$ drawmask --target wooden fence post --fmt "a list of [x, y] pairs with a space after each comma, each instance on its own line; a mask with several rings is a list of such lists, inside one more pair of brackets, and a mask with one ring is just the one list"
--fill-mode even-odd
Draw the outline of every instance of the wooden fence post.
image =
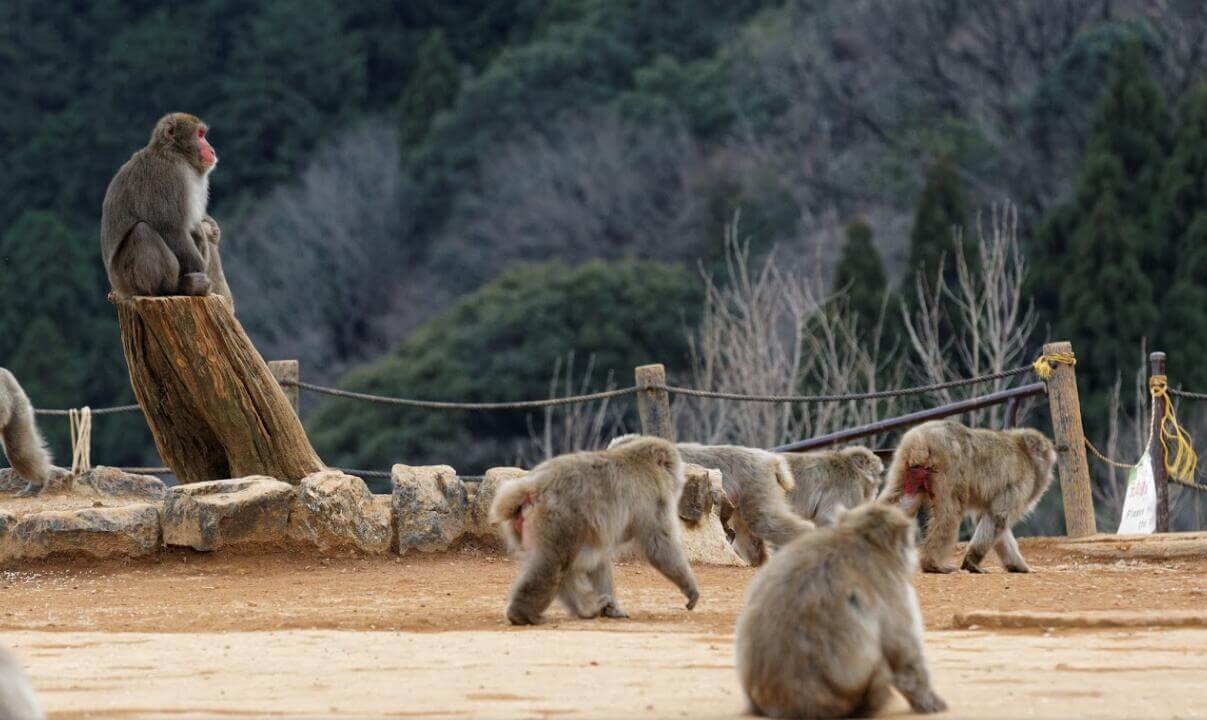
[[652, 364], [635, 368], [636, 385], [641, 389], [638, 395], [638, 405], [642, 434], [660, 437], [674, 442], [675, 438], [670, 414], [669, 393], [665, 390], [666, 380], [665, 367], [661, 364]]
[[[296, 383], [300, 378], [299, 360], [275, 360], [267, 362], [269, 370], [278, 383], [287, 382]], [[282, 385], [282, 390], [297, 414], [299, 410], [299, 388], [294, 384]]]
[[[1169, 533], [1169, 494], [1165, 447], [1160, 440], [1161, 420], [1167, 408], [1165, 404], [1170, 402], [1168, 396], [1160, 398], [1152, 397], [1150, 392], [1150, 417], [1154, 425], [1151, 434], [1149, 450], [1156, 496], [1156, 532]], [[1157, 375], [1166, 376], [1167, 357], [1164, 352], [1152, 352], [1150, 356], [1150, 378]], [[1152, 404], [1161, 403], [1155, 407], [1155, 413]]]
[[[1097, 533], [1079, 400], [1074, 365], [1055, 363], [1047, 383], [1051, 417], [1057, 453], [1060, 481], [1068, 537], [1082, 537]], [[1055, 342], [1046, 344], [1043, 348], [1044, 356], [1072, 352], [1071, 342]]]

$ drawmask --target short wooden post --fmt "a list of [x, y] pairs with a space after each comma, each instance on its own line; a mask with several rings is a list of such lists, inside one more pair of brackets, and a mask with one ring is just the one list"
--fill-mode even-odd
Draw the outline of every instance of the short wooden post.
[[[1068, 537], [1083, 537], [1097, 533], [1079, 400], [1074, 365], [1055, 363], [1047, 383], [1051, 417], [1057, 453], [1060, 481]], [[1055, 342], [1046, 344], [1043, 348], [1044, 355], [1072, 352], [1071, 342]]]
[[652, 364], [635, 368], [636, 385], [641, 389], [638, 395], [638, 404], [642, 434], [664, 438], [673, 442], [675, 440], [673, 427], [671, 421], [669, 395], [665, 389], [666, 383], [665, 367], [661, 364]]
[[[1160, 437], [1161, 419], [1166, 411], [1166, 405], [1169, 401], [1168, 396], [1157, 398], [1150, 395], [1150, 403], [1154, 404], [1161, 403], [1154, 408], [1150, 405], [1150, 417], [1155, 426], [1152, 430], [1149, 449], [1156, 495], [1156, 532], [1169, 532], [1169, 492], [1166, 465], [1166, 453]], [[1150, 356], [1150, 377], [1166, 375], [1167, 357], [1164, 352], [1152, 352]]]
[[300, 379], [299, 360], [274, 360], [267, 363], [269, 370], [278, 383], [291, 383], [281, 385], [283, 392], [296, 413], [299, 409], [299, 389], [295, 383]]

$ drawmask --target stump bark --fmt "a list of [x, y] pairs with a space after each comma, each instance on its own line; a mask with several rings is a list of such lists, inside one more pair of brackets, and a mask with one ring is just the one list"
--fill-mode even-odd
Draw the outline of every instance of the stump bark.
[[325, 469], [322, 462], [311, 446], [293, 407], [225, 301], [218, 295], [198, 297], [141, 297], [116, 302], [122, 341], [133, 389], [153, 434], [160, 455], [182, 484], [263, 474], [295, 484], [308, 475]]

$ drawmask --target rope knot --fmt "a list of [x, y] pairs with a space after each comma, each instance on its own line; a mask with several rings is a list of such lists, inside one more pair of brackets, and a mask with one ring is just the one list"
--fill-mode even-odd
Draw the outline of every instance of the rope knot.
[[1051, 377], [1053, 370], [1057, 364], [1063, 364], [1071, 366], [1076, 366], [1076, 358], [1072, 352], [1059, 352], [1061, 353], [1044, 354], [1037, 358], [1032, 365], [1033, 370], [1040, 379], [1046, 381]]
[[[1152, 398], [1154, 422], [1158, 423], [1160, 440], [1165, 456], [1165, 469], [1169, 476], [1192, 483], [1196, 472], [1198, 459], [1188, 434], [1179, 422], [1168, 392], [1168, 381], [1166, 375], [1154, 375], [1149, 378], [1149, 387]], [[1157, 411], [1161, 412], [1160, 420], [1156, 421]]]

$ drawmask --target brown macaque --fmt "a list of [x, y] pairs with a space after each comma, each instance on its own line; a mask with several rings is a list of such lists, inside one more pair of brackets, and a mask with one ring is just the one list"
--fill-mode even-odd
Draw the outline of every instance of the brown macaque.
[[7, 720], [43, 720], [46, 716], [35, 692], [17, 659], [6, 651], [0, 649], [0, 718]]
[[0, 436], [7, 459], [14, 471], [28, 484], [16, 494], [19, 498], [34, 495], [40, 492], [57, 468], [52, 467], [49, 451], [36, 425], [33, 408], [28, 398], [12, 373], [6, 369], [0, 367]]
[[[767, 543], [776, 549], [790, 542], [803, 532], [813, 529], [814, 525], [795, 514], [789, 506], [787, 493], [795, 487], [792, 475], [784, 460], [775, 454], [760, 449], [726, 445], [704, 445], [696, 443], [677, 443], [677, 448], [683, 461], [704, 467], [721, 470], [723, 491], [735, 509], [724, 522], [733, 534], [732, 542], [735, 552], [750, 565], [756, 566], [765, 561]], [[617, 447], [640, 436], [628, 435], [615, 438], [610, 446]]]
[[505, 617], [514, 625], [537, 624], [555, 596], [578, 618], [627, 617], [618, 604], [612, 579], [612, 560], [617, 547], [633, 540], [651, 565], [680, 588], [687, 600], [686, 609], [693, 609], [699, 597], [698, 586], [683, 550], [677, 502], [685, 481], [681, 459], [672, 443], [656, 438], [642, 438], [613, 449], [567, 454], [544, 461], [525, 476], [501, 484], [491, 505], [490, 522], [500, 526], [510, 545], [524, 554], [524, 566], [511, 591]]
[[[137, 152], [120, 168], [107, 189], [102, 208], [101, 246], [103, 260], [115, 297], [179, 295], [208, 295], [216, 282], [207, 272], [210, 251], [217, 257], [217, 225], [206, 215], [210, 174], [218, 159], [206, 136], [208, 128], [198, 117], [176, 112], [159, 119], [147, 146]], [[211, 246], [201, 250], [212, 231], [214, 236]]]
[[951, 573], [958, 569], [949, 562], [957, 540], [960, 523], [966, 513], [971, 515], [975, 528], [961, 567], [973, 573], [985, 572], [979, 565], [991, 547], [1009, 572], [1031, 572], [1021, 554], [1011, 528], [1034, 508], [1052, 481], [1056, 454], [1052, 442], [1039, 431], [1029, 429], [997, 430], [969, 428], [955, 421], [932, 421], [917, 426], [904, 434], [894, 456], [881, 499], [914, 514], [925, 505], [929, 516], [928, 527], [920, 548], [921, 566], [925, 572]]
[[207, 214], [202, 220], [190, 233], [200, 253], [205, 261], [206, 273], [211, 281], [211, 293], [224, 297], [234, 311], [234, 300], [222, 266], [219, 244], [221, 237], [221, 231], [216, 221]]
[[849, 509], [874, 499], [880, 488], [881, 477], [884, 467], [882, 461], [869, 449], [859, 445], [838, 450], [797, 453], [785, 453], [781, 455], [787, 464], [796, 485], [788, 494], [790, 505], [797, 514], [821, 526], [832, 525], [840, 508]]
[[943, 712], [947, 705], [933, 690], [923, 649], [921, 616], [911, 577], [916, 568], [913, 522], [896, 508], [875, 501], [841, 513], [833, 526], [805, 534], [774, 555], [751, 583], [736, 628], [736, 654], [738, 675], [753, 714], [779, 718], [837, 718], [870, 716], [885, 705], [896, 687], [916, 713]]

